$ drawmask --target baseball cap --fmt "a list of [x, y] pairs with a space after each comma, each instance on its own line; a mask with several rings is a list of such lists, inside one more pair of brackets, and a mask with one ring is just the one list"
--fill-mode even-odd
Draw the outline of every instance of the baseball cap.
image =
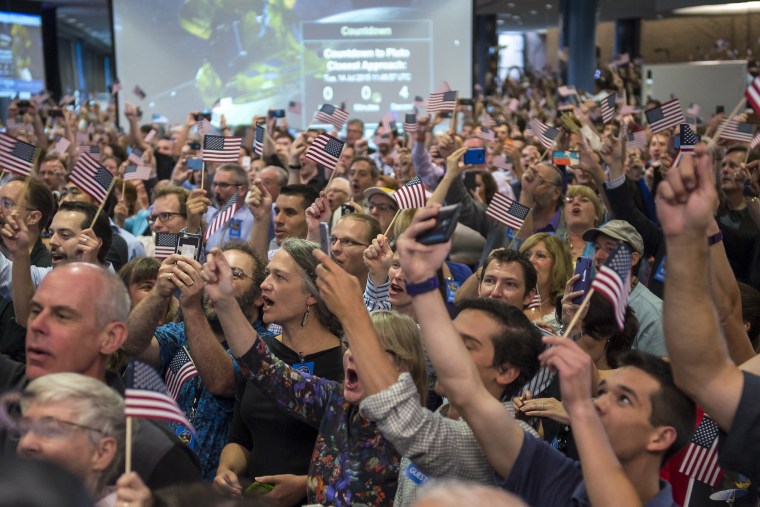
[[588, 229], [583, 235], [584, 241], [594, 241], [600, 233], [611, 238], [623, 241], [627, 243], [633, 247], [635, 251], [642, 255], [644, 251], [644, 246], [642, 237], [631, 224], [623, 220], [611, 220], [599, 227]]
[[370, 187], [365, 190], [364, 193], [365, 198], [368, 199], [373, 195], [380, 194], [385, 196], [389, 198], [395, 205], [395, 201], [392, 196], [394, 191], [387, 187]]

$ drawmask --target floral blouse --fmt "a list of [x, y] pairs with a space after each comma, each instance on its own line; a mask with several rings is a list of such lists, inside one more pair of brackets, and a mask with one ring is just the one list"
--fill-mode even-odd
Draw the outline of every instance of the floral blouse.
[[359, 504], [381, 506], [392, 505], [397, 487], [400, 456], [391, 444], [381, 434], [376, 425], [360, 414], [359, 408], [345, 401], [342, 391], [342, 384], [310, 375], [289, 366], [272, 355], [263, 340], [258, 339], [252, 348], [237, 360], [242, 370], [249, 369], [248, 377], [276, 401], [279, 407], [319, 429], [310, 465], [308, 479], [308, 502], [338, 507]]

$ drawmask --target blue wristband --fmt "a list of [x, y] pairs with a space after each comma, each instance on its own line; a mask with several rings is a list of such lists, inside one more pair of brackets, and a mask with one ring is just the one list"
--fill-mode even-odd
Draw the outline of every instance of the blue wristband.
[[406, 291], [410, 296], [414, 296], [426, 293], [435, 290], [439, 288], [439, 281], [436, 275], [421, 283], [417, 284], [406, 283]]

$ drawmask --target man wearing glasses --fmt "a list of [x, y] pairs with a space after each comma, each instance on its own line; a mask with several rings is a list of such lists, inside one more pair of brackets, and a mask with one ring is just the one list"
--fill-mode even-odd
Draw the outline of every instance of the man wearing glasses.
[[248, 191], [249, 180], [246, 172], [240, 165], [231, 163], [222, 165], [218, 168], [213, 176], [212, 189], [212, 196], [214, 204], [204, 216], [207, 224], [211, 223], [218, 213], [222, 212], [233, 197], [236, 197], [235, 212], [231, 219], [206, 240], [205, 251], [209, 252], [212, 248], [220, 246], [223, 242], [231, 240], [242, 240], [249, 237], [253, 224], [254, 218], [245, 203], [245, 198]]
[[354, 213], [343, 216], [334, 227], [329, 238], [331, 258], [346, 271], [350, 274], [357, 277], [363, 290], [367, 282], [368, 269], [364, 262], [363, 252], [382, 231], [377, 221], [372, 217], [365, 214]]
[[[393, 190], [386, 187], [371, 187], [364, 191], [364, 195], [367, 200], [367, 208], [370, 215], [377, 220], [382, 231], [386, 231], [399, 208], [395, 200], [391, 197]], [[388, 237], [394, 236], [391, 230]]]
[[[162, 188], [154, 193], [154, 200], [151, 213], [147, 218], [152, 233], [178, 233], [183, 232], [200, 235], [202, 231], [201, 223], [203, 214], [207, 211], [210, 201], [205, 196], [205, 190], [195, 190], [191, 193], [181, 187], [170, 187]], [[155, 246], [153, 235], [141, 237], [147, 256], [154, 256]]]
[[[128, 320], [129, 336], [122, 348], [124, 352], [150, 364], [166, 378], [169, 393], [175, 398], [196, 430], [195, 438], [183, 425], [171, 424], [177, 436], [198, 454], [204, 479], [211, 480], [215, 477], [220, 455], [226, 441], [234, 407], [235, 379], [239, 369], [229, 350], [215, 311], [204, 291], [200, 274], [202, 267], [196, 260], [174, 254], [163, 260], [155, 287], [131, 312]], [[233, 284], [237, 302], [252, 325], [260, 335], [269, 336], [266, 327], [259, 318], [260, 286], [264, 279], [264, 263], [250, 245], [241, 241], [231, 241], [221, 246], [233, 270]], [[180, 292], [179, 301], [184, 321], [158, 326], [170, 299], [176, 290]]]

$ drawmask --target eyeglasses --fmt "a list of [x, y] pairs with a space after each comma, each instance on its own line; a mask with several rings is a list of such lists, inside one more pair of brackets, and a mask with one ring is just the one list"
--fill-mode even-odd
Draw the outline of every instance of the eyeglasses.
[[376, 211], [382, 212], [389, 211], [387, 210], [395, 209], [392, 205], [380, 203], [376, 203], [369, 202], [368, 207], [370, 210], [374, 208], [378, 210]]
[[525, 254], [526, 256], [529, 260], [534, 257], [538, 260], [545, 260], [551, 258], [547, 253], [540, 251], [536, 251], [538, 252], [526, 252]]
[[33, 208], [25, 207], [27, 206], [17, 205], [12, 199], [8, 198], [3, 198], [1, 199], [0, 200], [0, 206], [4, 209], [22, 208], [23, 209], [30, 210]]
[[370, 246], [367, 244], [358, 242], [350, 239], [331, 236], [329, 239], [331, 247], [335, 245], [339, 242], [345, 247], [366, 246]]
[[250, 279], [251, 281], [255, 281], [253, 277], [246, 274], [242, 268], [236, 267], [231, 267], [232, 276], [234, 280], [239, 280], [243, 278], [244, 277]]
[[72, 428], [82, 429], [104, 434], [102, 430], [70, 421], [66, 421], [50, 416], [34, 420], [22, 418], [14, 430], [15, 435], [20, 438], [31, 432], [42, 438], [49, 439], [56, 439], [66, 437], [70, 432]]
[[172, 219], [173, 216], [185, 216], [185, 214], [174, 212], [163, 212], [156, 215], [152, 215], [146, 218], [149, 224], [153, 224], [157, 220], [163, 223], [167, 222]]
[[214, 188], [221, 188], [221, 189], [226, 191], [228, 189], [232, 187], [239, 187], [243, 186], [242, 184], [238, 184], [219, 182], [220, 183], [214, 182], [213, 181], [211, 185], [213, 189]]
[[548, 181], [544, 179], [539, 175], [536, 176], [539, 185], [543, 184], [547, 184], [557, 186], [561, 186], [561, 184], [555, 181]]

